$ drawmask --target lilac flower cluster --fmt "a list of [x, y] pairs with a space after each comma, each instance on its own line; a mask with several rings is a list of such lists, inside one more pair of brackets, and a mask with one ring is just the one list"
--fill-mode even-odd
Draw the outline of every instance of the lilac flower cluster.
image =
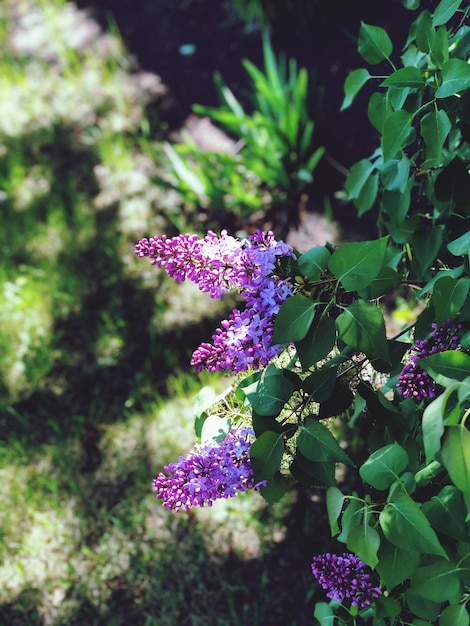
[[371, 576], [366, 570], [366, 565], [355, 555], [346, 552], [341, 555], [327, 553], [313, 557], [312, 572], [326, 593], [327, 597], [341, 603], [350, 602], [353, 607], [366, 608], [380, 595], [381, 591], [379, 587], [375, 587], [371, 580]]
[[[426, 398], [434, 399], [439, 387], [429, 374], [422, 369], [417, 362], [421, 359], [446, 350], [455, 350], [460, 348], [460, 340], [454, 331], [454, 324], [452, 320], [448, 320], [439, 327], [434, 322], [432, 325], [433, 331], [428, 339], [416, 341], [411, 351], [410, 360], [405, 366], [399, 376], [397, 384], [397, 391], [404, 397], [420, 401]], [[461, 326], [457, 326], [457, 333]]]
[[259, 489], [264, 483], [254, 484], [253, 473], [249, 453], [251, 438], [254, 433], [251, 429], [244, 428], [230, 431], [221, 443], [213, 441], [196, 447], [185, 457], [181, 456], [177, 462], [165, 466], [164, 471], [157, 476], [153, 482], [153, 489], [157, 499], [163, 499], [163, 506], [176, 512], [183, 507], [187, 510], [194, 506], [212, 505], [216, 499], [233, 497], [250, 488]]
[[245, 371], [250, 367], [257, 369], [265, 365], [280, 352], [281, 347], [272, 344], [274, 318], [285, 299], [294, 293], [290, 280], [277, 277], [274, 272], [278, 259], [284, 256], [294, 257], [292, 248], [281, 241], [276, 241], [272, 232], [265, 233], [258, 231], [244, 240], [235, 239], [222, 230], [220, 237], [211, 231], [201, 240], [195, 235], [183, 234], [170, 239], [165, 236], [142, 240], [136, 245], [135, 252], [140, 257], [149, 257], [152, 263], [162, 268], [178, 282], [188, 279], [197, 284], [200, 290], [207, 293], [213, 298], [219, 298], [230, 290], [237, 289], [246, 302], [245, 310], [234, 309], [227, 320], [223, 321], [212, 337], [212, 343], [204, 343], [194, 352], [191, 362], [198, 372], [206, 368], [209, 372], [227, 370], [236, 372]]

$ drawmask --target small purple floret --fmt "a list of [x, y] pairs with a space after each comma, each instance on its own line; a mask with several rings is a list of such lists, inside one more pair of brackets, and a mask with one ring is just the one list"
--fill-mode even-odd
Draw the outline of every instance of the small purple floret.
[[230, 431], [221, 443], [213, 441], [197, 446], [185, 457], [181, 456], [177, 463], [172, 463], [166, 466], [163, 472], [158, 475], [153, 482], [153, 490], [157, 499], [163, 499], [163, 506], [176, 512], [183, 508], [187, 510], [195, 506], [211, 506], [216, 499], [234, 497], [239, 493], [251, 488], [258, 489], [266, 483], [254, 484], [253, 472], [249, 454], [253, 433], [252, 429], [244, 428]]
[[455, 333], [461, 328], [458, 325], [454, 333], [454, 323], [452, 320], [448, 320], [439, 327], [434, 322], [432, 325], [433, 331], [428, 339], [416, 341], [411, 351], [409, 363], [405, 365], [399, 376], [397, 384], [397, 390], [404, 398], [411, 398], [419, 402], [427, 398], [431, 399], [435, 398], [440, 387], [429, 374], [420, 367], [418, 363], [419, 360], [447, 350], [455, 350], [460, 349], [460, 339]]
[[380, 588], [374, 585], [367, 567], [357, 556], [349, 553], [344, 553], [340, 555], [327, 553], [313, 557], [312, 572], [326, 593], [327, 597], [342, 603], [346, 602], [361, 609], [370, 605], [381, 593]]
[[281, 347], [272, 343], [274, 319], [285, 299], [293, 294], [293, 287], [289, 279], [281, 279], [274, 274], [278, 259], [285, 256], [295, 257], [292, 248], [282, 241], [276, 241], [272, 232], [258, 231], [244, 240], [235, 239], [222, 230], [220, 237], [210, 230], [202, 240], [195, 235], [183, 234], [170, 239], [165, 236], [142, 240], [135, 246], [135, 253], [140, 257], [149, 257], [152, 263], [165, 270], [169, 276], [180, 282], [189, 279], [212, 298], [218, 298], [232, 290], [238, 290], [247, 303], [244, 311], [234, 310], [212, 337], [212, 343], [204, 343], [194, 352], [191, 363], [197, 371], [207, 370], [211, 372], [222, 370], [237, 372], [263, 367], [281, 351]]

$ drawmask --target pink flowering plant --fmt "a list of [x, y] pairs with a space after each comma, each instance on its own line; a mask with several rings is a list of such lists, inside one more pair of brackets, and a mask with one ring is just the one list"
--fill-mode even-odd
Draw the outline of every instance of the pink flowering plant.
[[[207, 505], [249, 489], [257, 489], [269, 504], [281, 499], [293, 483], [323, 488], [331, 535], [339, 542], [337, 551], [311, 556], [310, 567], [323, 601], [317, 602], [314, 616], [321, 625], [338, 624], [469, 626], [470, 620], [470, 357], [470, 185], [469, 164], [470, 83], [468, 10], [461, 1], [441, 0], [433, 12], [421, 11], [412, 24], [398, 69], [391, 42], [383, 29], [362, 24], [358, 49], [369, 64], [387, 62], [393, 70], [372, 97], [368, 113], [381, 138], [374, 156], [353, 167], [345, 188], [361, 213], [377, 209], [378, 239], [314, 247], [301, 255], [269, 232], [258, 231], [241, 240], [224, 232], [143, 239], [135, 251], [178, 281], [190, 280], [213, 299], [235, 289], [244, 301], [194, 353], [191, 361], [196, 370], [227, 371], [234, 381], [230, 397], [235, 411], [214, 410], [202, 395], [195, 408], [197, 444], [188, 455], [167, 466], [154, 480], [155, 495], [172, 511]], [[349, 106], [364, 83], [374, 78], [364, 69], [346, 80], [344, 106]], [[393, 308], [401, 297], [413, 302], [414, 319], [399, 329], [393, 321]], [[220, 420], [216, 439], [204, 439], [204, 423]], [[405, 2], [414, 11], [420, 2]]]

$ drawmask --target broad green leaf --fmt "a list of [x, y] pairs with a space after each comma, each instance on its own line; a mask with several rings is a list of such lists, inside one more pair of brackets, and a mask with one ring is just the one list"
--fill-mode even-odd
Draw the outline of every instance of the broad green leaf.
[[346, 411], [350, 407], [354, 400], [354, 395], [347, 385], [343, 384], [339, 381], [337, 381], [333, 390], [328, 399], [320, 404], [320, 408], [317, 416], [321, 419], [340, 415]]
[[366, 24], [361, 21], [358, 44], [358, 50], [362, 57], [370, 64], [377, 64], [386, 59], [388, 59], [393, 49], [393, 45], [391, 40], [387, 33], [383, 28]]
[[336, 619], [335, 613], [330, 605], [324, 602], [316, 602], [314, 612], [314, 616], [318, 621], [321, 626], [334, 626]]
[[381, 179], [385, 189], [392, 191], [395, 190], [399, 190], [402, 194], [407, 187], [409, 177], [410, 161], [404, 154], [401, 159], [391, 159], [385, 163], [381, 170]]
[[358, 197], [353, 201], [357, 208], [359, 216], [361, 216], [372, 208], [377, 197], [379, 185], [379, 177], [378, 173], [374, 173], [367, 180], [361, 190]]
[[470, 493], [470, 432], [463, 423], [458, 425], [446, 427], [446, 432], [443, 447], [442, 445], [441, 456], [442, 462], [446, 468], [452, 481], [456, 487], [465, 493]]
[[429, 53], [432, 46], [432, 41], [435, 35], [435, 30], [432, 24], [432, 17], [428, 10], [420, 12], [416, 22], [416, 42], [419, 49], [425, 53]]
[[425, 146], [425, 155], [426, 159], [423, 165], [423, 169], [441, 165], [442, 163], [442, 155], [443, 147], [451, 128], [451, 123], [445, 111], [434, 109], [421, 118], [420, 124], [421, 134], [423, 138]]
[[464, 270], [464, 266], [462, 265], [450, 270], [440, 270], [428, 281], [424, 287], [416, 292], [417, 298], [422, 298], [425, 294], [433, 290], [435, 283], [443, 277], [445, 276], [449, 276], [452, 278], [459, 278], [462, 274]]
[[346, 543], [351, 530], [361, 524], [364, 512], [362, 502], [355, 498], [350, 500], [341, 518], [341, 532], [337, 539], [339, 542]]
[[453, 564], [443, 560], [428, 566], [421, 567], [416, 570], [411, 579], [411, 586], [408, 594], [413, 595], [437, 602], [443, 602], [454, 596], [458, 593], [461, 586], [460, 578]]
[[359, 473], [362, 479], [376, 489], [381, 490], [387, 489], [393, 482], [399, 478], [399, 474], [405, 469], [408, 463], [408, 456], [405, 450], [397, 443], [393, 443], [381, 448], [373, 453], [360, 468]]
[[448, 248], [449, 252], [455, 256], [459, 256], [463, 255], [470, 254], [470, 231], [469, 231], [453, 241], [448, 244]]
[[415, 10], [419, 8], [420, 4], [420, 0], [402, 0], [402, 3], [405, 8], [409, 10]]
[[467, 297], [470, 287], [470, 278], [465, 278], [455, 279], [449, 276], [444, 276], [435, 283], [431, 299], [431, 303], [436, 313], [436, 321], [439, 326], [448, 319], [452, 319], [456, 317], [460, 311]]
[[326, 504], [331, 533], [332, 536], [339, 534], [340, 530], [338, 522], [344, 503], [345, 497], [337, 487], [331, 485], [326, 492]]
[[369, 73], [366, 69], [355, 69], [347, 77], [344, 86], [345, 97], [341, 106], [340, 111], [342, 111], [350, 106], [358, 92], [371, 77]]
[[462, 494], [457, 488], [452, 485], [446, 485], [438, 494], [432, 497], [430, 501], [424, 503], [422, 509], [431, 524], [433, 528], [448, 536], [461, 541], [468, 541], [469, 535], [469, 530], [465, 522], [466, 510]]
[[318, 421], [314, 419], [307, 419], [304, 426], [301, 426], [299, 435], [297, 439], [297, 446], [304, 456], [311, 460], [320, 462], [329, 461], [341, 462], [350, 465], [354, 465], [337, 441], [328, 428]]
[[433, 26], [439, 26], [447, 23], [452, 17], [461, 5], [463, 0], [441, 0], [441, 1], [436, 8], [433, 15], [432, 22]]
[[439, 618], [439, 626], [469, 626], [470, 622], [470, 616], [467, 609], [467, 604], [465, 603], [463, 604], [451, 605], [446, 607], [442, 612]]
[[425, 620], [430, 620], [433, 625], [440, 612], [441, 607], [441, 603], [431, 601], [418, 596], [414, 596], [407, 591], [405, 595], [407, 604], [412, 614], [424, 619], [416, 619], [412, 622], [412, 626], [429, 626], [430, 622]]
[[215, 440], [222, 441], [230, 430], [232, 421], [231, 418], [225, 417], [220, 417], [217, 415], [207, 415], [201, 426], [200, 438], [202, 442]]
[[287, 299], [281, 306], [275, 320], [272, 343], [275, 344], [283, 344], [302, 340], [306, 335], [314, 318], [316, 303], [300, 293]]
[[331, 254], [329, 250], [323, 246], [315, 246], [300, 256], [297, 261], [299, 270], [303, 276], [310, 278], [317, 276], [326, 269]]
[[391, 114], [393, 110], [386, 93], [376, 92], [371, 97], [368, 104], [368, 118], [372, 125], [381, 133], [382, 133], [385, 121]]
[[443, 404], [446, 397], [442, 394], [427, 406], [423, 414], [422, 422], [423, 440], [426, 458], [426, 463], [428, 464], [435, 459], [436, 453], [441, 449], [441, 439], [444, 432], [444, 423], [442, 414]]
[[351, 167], [351, 169], [345, 184], [345, 188], [348, 194], [349, 199], [353, 200], [358, 198], [364, 186], [367, 182], [376, 167], [369, 159], [362, 159]]
[[443, 229], [436, 227], [428, 231], [419, 230], [413, 234], [411, 245], [411, 249], [414, 251], [414, 255], [412, 264], [413, 270], [416, 275], [416, 279], [421, 280], [425, 278], [428, 269], [435, 260], [440, 247], [442, 243]]
[[440, 375], [450, 379], [463, 380], [470, 375], [470, 356], [459, 350], [448, 350], [431, 356], [418, 361], [419, 365], [434, 378]]
[[395, 286], [399, 284], [403, 276], [395, 270], [386, 265], [383, 265], [380, 270], [379, 274], [373, 280], [366, 288], [359, 290], [360, 297], [369, 300], [375, 299], [381, 296], [390, 290]]
[[278, 375], [274, 375], [264, 376], [256, 385], [252, 391], [245, 390], [246, 397], [256, 412], [262, 416], [275, 416], [279, 414], [285, 404], [292, 395], [294, 388], [292, 382], [283, 376], [280, 370]]
[[393, 86], [398, 87], [408, 87], [412, 89], [418, 89], [424, 87], [425, 81], [422, 72], [416, 67], [405, 67], [395, 71], [386, 79], [382, 82], [380, 86], [385, 87]]
[[288, 485], [286, 479], [280, 472], [276, 472], [275, 474], [269, 477], [267, 486], [261, 486], [260, 493], [269, 505], [275, 504], [277, 502], [284, 496], [287, 491]]
[[386, 504], [379, 517], [379, 522], [385, 536], [390, 543], [406, 550], [417, 551], [442, 556], [446, 558], [446, 554], [428, 520], [417, 504], [406, 494], [402, 492], [397, 495], [393, 501]]
[[383, 316], [379, 308], [370, 302], [362, 300], [356, 300], [346, 309], [339, 315], [336, 321], [339, 336], [344, 343], [358, 351], [363, 352], [370, 357], [380, 357], [388, 361], [388, 346], [386, 336], [385, 325]]
[[335, 474], [335, 464], [333, 461], [327, 462], [322, 462], [312, 461], [308, 459], [297, 448], [294, 459], [289, 468], [292, 475], [296, 480], [310, 486], [323, 487], [325, 486], [330, 487], [336, 485]]
[[302, 365], [303, 371], [307, 371], [311, 366], [327, 356], [334, 347], [336, 336], [336, 325], [334, 320], [326, 315], [322, 315], [317, 323], [314, 321], [304, 339], [295, 343], [296, 350]]
[[431, 43], [430, 58], [432, 63], [438, 68], [442, 68], [449, 58], [449, 43], [447, 30], [445, 26], [440, 26], [435, 33]]
[[310, 399], [315, 402], [320, 403], [325, 402], [331, 395], [336, 383], [336, 368], [323, 367], [323, 368], [312, 373], [303, 382], [303, 388], [305, 392], [309, 394]]
[[377, 276], [382, 266], [384, 259], [388, 237], [384, 237], [376, 240], [361, 242], [346, 243], [337, 248], [329, 260], [328, 266], [331, 271], [338, 279], [346, 291], [356, 291], [367, 287]]
[[377, 567], [377, 571], [389, 591], [399, 584], [410, 577], [418, 566], [420, 559], [420, 553], [412, 550], [405, 550], [383, 540], [381, 543], [378, 554], [379, 560]]
[[460, 59], [451, 58], [442, 66], [442, 81], [441, 85], [437, 90], [435, 94], [437, 98], [446, 98], [462, 91], [470, 87], [470, 65], [466, 62]]
[[403, 110], [396, 110], [385, 121], [383, 127], [382, 145], [384, 160], [387, 161], [395, 157], [400, 152], [406, 141], [413, 118], [411, 114]]
[[250, 458], [253, 470], [255, 481], [257, 483], [270, 478], [279, 470], [284, 451], [284, 440], [282, 434], [270, 431], [266, 431], [259, 436], [252, 444], [250, 448]]
[[352, 528], [348, 535], [347, 542], [348, 549], [355, 553], [362, 561], [371, 568], [374, 569], [378, 562], [377, 552], [380, 545], [380, 537], [378, 532], [364, 521], [361, 525]]

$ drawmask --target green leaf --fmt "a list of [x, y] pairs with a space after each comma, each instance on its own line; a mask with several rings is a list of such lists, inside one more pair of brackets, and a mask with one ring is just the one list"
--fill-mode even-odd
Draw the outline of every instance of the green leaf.
[[391, 159], [385, 163], [381, 170], [381, 179], [385, 189], [392, 191], [394, 190], [398, 190], [403, 193], [407, 187], [409, 177], [410, 165], [409, 159], [404, 154], [401, 159]]
[[435, 33], [431, 43], [430, 58], [432, 63], [438, 68], [442, 68], [449, 58], [449, 43], [447, 30], [445, 26], [440, 26]]
[[387, 489], [393, 482], [399, 478], [399, 474], [405, 469], [408, 463], [408, 456], [405, 450], [397, 443], [392, 443], [374, 452], [360, 468], [359, 473], [362, 479], [376, 489], [381, 490]]
[[414, 550], [430, 554], [435, 554], [446, 558], [446, 554], [429, 522], [424, 514], [415, 502], [406, 494], [402, 492], [397, 495], [393, 502], [388, 502], [380, 514], [379, 518], [379, 522], [385, 536], [390, 543], [406, 550]]
[[461, 5], [463, 0], [441, 0], [441, 1], [436, 8], [433, 15], [432, 22], [433, 26], [438, 26], [447, 23], [452, 17]]
[[359, 197], [371, 174], [377, 167], [368, 159], [363, 159], [351, 166], [351, 170], [345, 183], [345, 190], [347, 191], [349, 199], [353, 200]]
[[446, 535], [461, 541], [468, 541], [469, 533], [467, 525], [465, 522], [466, 510], [462, 494], [457, 488], [452, 485], [446, 485], [438, 494], [432, 497], [430, 501], [424, 503], [422, 509], [431, 524], [433, 528]]
[[449, 276], [444, 276], [435, 283], [431, 300], [431, 304], [436, 312], [436, 321], [439, 326], [448, 319], [455, 318], [460, 311], [466, 299], [470, 289], [470, 278], [465, 278], [455, 279]]
[[419, 563], [420, 559], [420, 553], [412, 550], [406, 550], [393, 545], [387, 541], [382, 541], [378, 553], [379, 561], [377, 566], [377, 570], [381, 578], [389, 591], [412, 575]]
[[336, 485], [335, 474], [335, 462], [319, 462], [308, 460], [297, 448], [294, 459], [289, 468], [292, 475], [296, 480], [309, 486], [322, 487], [326, 486], [328, 487]]
[[419, 230], [413, 234], [411, 245], [411, 249], [414, 250], [414, 256], [412, 264], [413, 269], [416, 274], [416, 279], [420, 280], [424, 279], [427, 271], [431, 265], [435, 260], [442, 242], [442, 228], [436, 227], [429, 230]]
[[381, 296], [400, 283], [402, 275], [395, 270], [386, 265], [383, 265], [380, 270], [378, 275], [374, 279], [367, 287], [358, 292], [361, 298], [369, 300], [375, 299]]
[[441, 452], [441, 457], [443, 465], [445, 466], [454, 485], [463, 492], [470, 493], [470, 430], [469, 432], [463, 423], [455, 426], [447, 426], [445, 437]]
[[326, 315], [322, 315], [317, 323], [313, 323], [304, 339], [294, 343], [304, 372], [306, 371], [313, 365], [328, 355], [334, 346], [336, 337], [336, 325], [334, 320]]
[[307, 419], [304, 426], [301, 426], [299, 435], [297, 439], [297, 446], [304, 456], [313, 461], [319, 462], [328, 461], [342, 462], [348, 465], [354, 465], [327, 427], [315, 419]]
[[393, 49], [393, 45], [386, 31], [382, 28], [361, 22], [358, 44], [358, 50], [362, 57], [370, 64], [377, 64], [386, 59], [388, 59]]
[[435, 622], [439, 613], [440, 613], [441, 603], [436, 602], [412, 595], [407, 590], [406, 595], [406, 601], [411, 613], [424, 619], [415, 619], [412, 624], [412, 626], [429, 626], [430, 622], [425, 620], [432, 620], [431, 624]]
[[434, 378], [440, 375], [450, 379], [463, 380], [470, 375], [470, 356], [459, 350], [448, 350], [431, 356], [418, 361], [419, 365]]
[[232, 421], [230, 417], [221, 417], [217, 415], [207, 415], [201, 426], [200, 435], [201, 442], [214, 440], [222, 441], [229, 432]]
[[457, 256], [465, 255], [470, 253], [470, 230], [463, 235], [448, 244], [447, 248], [452, 255]]
[[318, 416], [321, 419], [340, 415], [346, 411], [354, 401], [354, 397], [352, 392], [347, 385], [343, 384], [338, 380], [337, 380], [333, 391], [328, 399], [320, 404]]
[[380, 357], [386, 360], [389, 360], [384, 318], [378, 307], [371, 303], [363, 300], [356, 300], [338, 316], [336, 322], [340, 338], [344, 343], [358, 351], [363, 352], [368, 356], [373, 357]]
[[380, 545], [380, 537], [378, 532], [370, 526], [365, 521], [359, 526], [352, 528], [348, 535], [347, 542], [348, 549], [353, 552], [367, 565], [374, 570], [378, 562], [377, 552]]
[[282, 434], [270, 431], [266, 431], [259, 436], [252, 444], [250, 448], [250, 458], [253, 470], [255, 481], [257, 483], [270, 478], [279, 470], [284, 451], [284, 440]]
[[466, 603], [462, 604], [447, 606], [442, 612], [439, 618], [439, 626], [469, 626], [470, 622], [470, 617], [467, 608]]
[[428, 10], [420, 12], [416, 22], [416, 42], [419, 49], [425, 53], [429, 53], [431, 49], [433, 39], [435, 35], [435, 30], [432, 24], [432, 17]]
[[384, 161], [388, 161], [396, 156], [405, 144], [413, 118], [411, 114], [403, 110], [399, 110], [393, 112], [385, 121], [383, 127], [382, 145]]
[[442, 165], [442, 155], [444, 143], [447, 138], [451, 128], [451, 123], [446, 112], [443, 110], [434, 109], [421, 118], [420, 125], [421, 134], [423, 138], [425, 146], [425, 155], [426, 159], [423, 165], [423, 169]]
[[339, 542], [346, 543], [351, 530], [361, 524], [363, 517], [363, 507], [362, 502], [355, 498], [351, 499], [344, 512], [341, 519], [341, 526], [342, 530], [337, 539]]
[[366, 212], [372, 208], [377, 197], [379, 185], [379, 177], [378, 173], [373, 173], [365, 183], [359, 195], [355, 200], [354, 203], [357, 207], [359, 216], [362, 216]]
[[314, 318], [316, 303], [300, 293], [287, 299], [281, 306], [275, 320], [272, 343], [275, 344], [283, 344], [302, 340], [306, 335]]
[[393, 111], [389, 100], [386, 93], [375, 92], [371, 97], [368, 104], [368, 118], [372, 125], [382, 134], [384, 124], [386, 119], [390, 116]]
[[314, 612], [314, 616], [318, 621], [321, 626], [334, 626], [336, 618], [332, 608], [327, 603], [321, 602], [316, 602]]
[[459, 576], [455, 569], [455, 566], [447, 561], [439, 561], [431, 565], [418, 568], [412, 576], [409, 594], [413, 595], [437, 602], [444, 602], [457, 594], [461, 588], [461, 584]]
[[444, 432], [444, 424], [442, 414], [442, 405], [445, 399], [443, 394], [442, 394], [427, 406], [423, 414], [422, 422], [423, 440], [426, 458], [426, 463], [428, 464], [435, 459], [436, 453], [440, 450], [441, 444], [441, 439]]
[[288, 484], [284, 476], [280, 472], [276, 472], [275, 474], [269, 477], [268, 484], [260, 487], [260, 493], [269, 505], [272, 505], [279, 501], [285, 494], [288, 488]]
[[315, 246], [300, 256], [297, 261], [299, 270], [304, 277], [311, 278], [316, 277], [326, 269], [331, 253], [325, 246]]
[[331, 533], [332, 536], [339, 534], [340, 530], [338, 522], [344, 503], [345, 497], [337, 487], [331, 485], [326, 492], [326, 504]]
[[451, 58], [442, 66], [442, 83], [435, 93], [437, 98], [446, 98], [462, 91], [470, 87], [470, 65], [466, 62], [460, 59]]
[[336, 368], [323, 367], [323, 368], [312, 373], [303, 382], [303, 390], [308, 393], [311, 400], [318, 403], [325, 402], [331, 395], [336, 383]]
[[408, 87], [412, 89], [418, 89], [424, 87], [425, 81], [421, 71], [416, 67], [405, 67], [395, 71], [382, 82], [380, 86], [385, 87], [391, 86], [400, 87]]
[[350, 106], [358, 92], [371, 77], [369, 73], [366, 69], [355, 69], [347, 77], [344, 86], [344, 90], [345, 96], [341, 106], [340, 111], [344, 110]]
[[420, 4], [420, 0], [402, 0], [402, 3], [405, 8], [409, 10], [415, 10], [419, 8]]
[[292, 382], [283, 376], [281, 370], [275, 375], [266, 375], [255, 385], [253, 390], [245, 391], [246, 396], [255, 411], [262, 416], [275, 416], [279, 414], [285, 404], [292, 395], [294, 388]]
[[382, 266], [385, 254], [388, 237], [384, 237], [380, 239], [369, 241], [348, 243], [344, 244], [335, 250], [329, 261], [328, 266], [330, 270], [338, 279], [346, 291], [356, 291], [366, 287], [376, 278]]

